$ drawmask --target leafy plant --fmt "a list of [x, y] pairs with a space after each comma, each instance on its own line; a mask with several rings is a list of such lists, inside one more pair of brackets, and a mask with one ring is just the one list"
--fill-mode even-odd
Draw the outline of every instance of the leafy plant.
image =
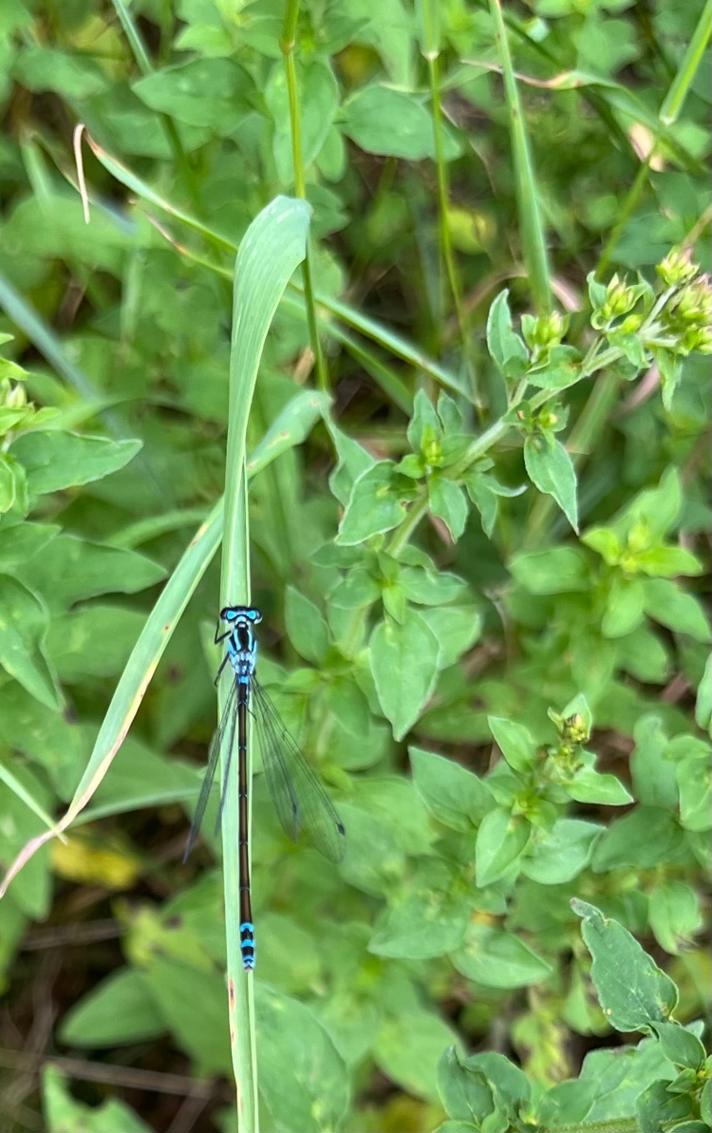
[[[15, 4], [0, 24], [6, 121], [0, 295], [8, 329], [0, 371], [0, 859], [6, 871], [0, 914], [0, 972], [9, 1006], [0, 1044], [23, 1071], [31, 1003], [54, 1001], [57, 1020], [40, 1037], [44, 1128], [294, 1133], [622, 1128], [700, 1133], [712, 1124], [703, 1017], [708, 964], [701, 947], [709, 853], [712, 686], [707, 579], [711, 322], [703, 60], [712, 7], [535, 0], [531, 5], [278, 3], [91, 6], [80, 0], [39, 13]], [[213, 627], [220, 605], [251, 599], [263, 610], [260, 676], [336, 800], [349, 845], [338, 871], [280, 835], [255, 768], [252, 853], [259, 962], [254, 978], [241, 970], [237, 929], [237, 799], [227, 798], [220, 839], [207, 819], [202, 857], [179, 863], [215, 715]], [[26, 1128], [28, 1109], [9, 1091], [7, 1129]], [[61, 985], [37, 957], [63, 941]], [[78, 177], [68, 136], [84, 122], [84, 172]], [[237, 1101], [214, 1080], [234, 1076]]]

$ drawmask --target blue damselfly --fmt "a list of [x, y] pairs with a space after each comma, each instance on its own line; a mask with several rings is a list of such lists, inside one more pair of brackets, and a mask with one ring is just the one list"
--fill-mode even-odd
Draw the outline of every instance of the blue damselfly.
[[221, 610], [214, 640], [216, 644], [224, 641], [226, 651], [216, 676], [216, 685], [229, 662], [231, 686], [218, 727], [211, 743], [206, 771], [184, 854], [184, 860], [188, 857], [200, 828], [221, 754], [224, 760], [223, 782], [217, 822], [219, 826], [230, 776], [235, 739], [238, 753], [240, 945], [245, 969], [252, 970], [255, 964], [255, 939], [251, 903], [251, 884], [248, 842], [250, 814], [248, 772], [249, 716], [256, 734], [266, 780], [280, 821], [287, 835], [295, 841], [304, 831], [320, 852], [332, 861], [339, 861], [344, 853], [345, 829], [327, 794], [283, 723], [268, 694], [258, 681], [255, 674], [258, 648], [254, 628], [262, 620], [258, 608], [246, 606], [228, 606]]

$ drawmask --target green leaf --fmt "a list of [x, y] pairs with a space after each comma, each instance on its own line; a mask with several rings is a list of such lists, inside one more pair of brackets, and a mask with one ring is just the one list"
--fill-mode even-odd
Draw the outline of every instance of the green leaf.
[[60, 1031], [61, 1041], [79, 1047], [109, 1047], [133, 1043], [160, 1036], [166, 1028], [163, 1020], [153, 1004], [147, 990], [145, 976], [133, 968], [120, 968], [98, 984], [63, 1016]]
[[32, 791], [27, 788], [20, 778], [0, 761], [0, 781], [38, 817], [48, 829], [53, 829], [54, 821], [42, 805], [36, 798]]
[[616, 921], [605, 917], [596, 907], [575, 898], [571, 903], [575, 913], [582, 918], [582, 935], [593, 961], [591, 974], [601, 1006], [609, 1023], [619, 1031], [650, 1031], [655, 1023], [666, 1020], [677, 1005], [678, 994], [674, 983], [654, 962], [630, 933]]
[[479, 888], [484, 888], [498, 880], [512, 869], [522, 856], [530, 837], [530, 826], [524, 819], [512, 816], [509, 811], [503, 808], [495, 808], [485, 816], [478, 830], [476, 845], [476, 883]]
[[[347, 1107], [349, 1098], [349, 1084], [346, 1068], [327, 1031], [309, 1007], [259, 982], [256, 989], [256, 1023], [260, 1036], [260, 1092], [277, 1127], [315, 1133], [339, 1127]], [[289, 1074], [285, 1075], [285, 1067], [290, 1067]]]
[[346, 509], [339, 528], [338, 541], [341, 545], [356, 545], [375, 535], [390, 530], [404, 519], [406, 512], [397, 492], [397, 476], [393, 462], [381, 461], [364, 471], [354, 483]]
[[552, 973], [551, 965], [539, 956], [523, 941], [513, 934], [482, 924], [470, 922], [463, 945], [452, 956], [453, 964], [463, 975], [485, 987], [508, 989], [527, 986], [545, 979]]
[[700, 728], [707, 731], [712, 737], [712, 652], [707, 657], [704, 670], [698, 686], [695, 711], [695, 720]]
[[25, 466], [29, 491], [34, 494], [45, 494], [98, 480], [124, 467], [141, 448], [141, 442], [137, 440], [114, 441], [103, 437], [84, 435], [61, 431], [37, 431], [20, 435], [13, 443], [11, 453]]
[[[153, 1008], [181, 1048], [193, 1058], [201, 1073], [227, 1074], [231, 1065], [227, 1013], [225, 1006], [224, 980], [219, 971], [181, 961], [172, 957], [153, 953], [145, 970], [145, 987]], [[200, 1011], [195, 1011], [195, 1004], [200, 1002]]]
[[536, 745], [530, 733], [526, 727], [513, 721], [507, 720], [501, 717], [488, 716], [488, 724], [491, 732], [506, 761], [513, 770], [522, 773], [528, 773], [532, 768], [536, 758]]
[[327, 417], [331, 401], [329, 396], [318, 391], [305, 390], [292, 397], [272, 421], [267, 431], [251, 453], [247, 461], [248, 476], [252, 477], [271, 463], [281, 454], [298, 445], [306, 439], [317, 420]]
[[0, 574], [0, 665], [34, 697], [50, 709], [57, 709], [61, 703], [61, 696], [44, 652], [44, 641], [49, 623], [46, 609], [37, 596], [18, 580], [6, 574]]
[[329, 645], [329, 635], [327, 625], [316, 605], [293, 587], [288, 586], [286, 590], [285, 617], [287, 632], [291, 643], [301, 656], [316, 665], [323, 664]]
[[524, 448], [524, 459], [527, 472], [531, 480], [540, 491], [552, 496], [566, 516], [574, 530], [578, 533], [578, 520], [576, 496], [576, 473], [570, 457], [563, 445], [548, 433], [525, 437]]
[[567, 793], [578, 802], [615, 806], [627, 805], [634, 800], [622, 783], [612, 774], [602, 774], [589, 767], [583, 767], [566, 784]]
[[704, 569], [703, 565], [698, 558], [685, 548], [669, 546], [662, 544], [636, 553], [634, 557], [635, 564], [637, 569], [653, 577], [675, 577], [679, 575], [697, 575], [702, 573]]
[[[414, 161], [435, 157], [432, 122], [430, 113], [415, 96], [377, 83], [365, 87], [349, 98], [342, 106], [340, 126], [344, 133], [364, 151], [374, 154], [396, 157]], [[458, 155], [460, 147], [446, 127], [444, 134], [444, 157], [447, 162]]]
[[25, 578], [29, 585], [44, 596], [51, 609], [63, 610], [77, 601], [112, 592], [133, 593], [153, 585], [165, 578], [166, 569], [137, 552], [88, 542], [70, 535], [61, 534], [27, 564]]
[[479, 639], [482, 629], [482, 615], [475, 606], [441, 606], [428, 608], [421, 611], [421, 616], [436, 636], [439, 644], [439, 668], [444, 669], [454, 664]]
[[578, 819], [561, 818], [556, 821], [550, 831], [538, 830], [534, 832], [526, 855], [522, 864], [522, 872], [532, 880], [544, 885], [559, 885], [572, 880], [589, 864], [595, 843], [604, 827], [599, 824]]
[[474, 774], [454, 761], [416, 747], [408, 747], [415, 785], [425, 805], [436, 820], [453, 829], [464, 832], [472, 829], [493, 806], [493, 798], [486, 784]]
[[469, 1065], [469, 1060], [463, 1060], [454, 1046], [450, 1046], [443, 1055], [438, 1066], [438, 1085], [443, 1104], [449, 1116], [466, 1123], [465, 1128], [481, 1128], [481, 1122], [494, 1112], [495, 1104], [493, 1091], [483, 1070]]
[[702, 927], [702, 918], [696, 893], [684, 882], [672, 879], [655, 886], [649, 897], [648, 917], [651, 929], [661, 947], [673, 955], [678, 954], [683, 948], [687, 947], [693, 936]]
[[521, 552], [514, 555], [510, 563], [510, 571], [518, 583], [531, 594], [545, 595], [587, 590], [589, 585], [589, 569], [585, 554], [576, 547], [563, 546], [535, 552]]
[[27, 501], [26, 478], [24, 467], [9, 453], [0, 453], [0, 514], [4, 514], [14, 509], [20, 510], [24, 513], [27, 509]]
[[458, 541], [465, 529], [468, 513], [467, 499], [464, 490], [452, 480], [442, 476], [433, 476], [428, 483], [429, 506], [432, 514], [443, 520], [454, 542]]
[[663, 578], [643, 580], [645, 611], [653, 619], [676, 633], [687, 634], [695, 640], [704, 643], [709, 642], [712, 636], [703, 607], [692, 594], [684, 591], [673, 581]]
[[[436, 1065], [438, 1057], [446, 1044], [452, 1043], [457, 1037], [453, 1030], [435, 1010], [424, 1009], [418, 1005], [407, 1003], [402, 1009], [391, 1011], [383, 1021], [377, 1032], [373, 1050], [373, 1056], [380, 1071], [410, 1094], [436, 1101], [437, 1097]], [[408, 1042], [404, 1044], [403, 1035], [408, 1035]]]
[[378, 624], [371, 635], [369, 657], [378, 699], [383, 713], [392, 725], [394, 737], [398, 740], [404, 736], [420, 715], [433, 689], [438, 671], [438, 640], [422, 616], [409, 607], [404, 622], [399, 624], [390, 619]]
[[606, 601], [606, 609], [601, 624], [602, 633], [608, 638], [618, 638], [629, 634], [639, 626], [644, 616], [645, 592], [643, 582], [637, 579], [629, 579], [617, 574], [611, 581]]
[[503, 375], [508, 378], [519, 378], [524, 373], [529, 361], [528, 351], [521, 337], [514, 332], [508, 300], [509, 291], [505, 289], [495, 299], [490, 307], [487, 322], [487, 344], [490, 355]]
[[705, 1062], [706, 1054], [704, 1045], [693, 1033], [677, 1022], [659, 1023], [654, 1024], [654, 1031], [658, 1036], [664, 1054], [675, 1066], [692, 1069], [696, 1071], [701, 1070]]
[[152, 73], [134, 82], [132, 88], [137, 97], [147, 106], [187, 125], [206, 128], [225, 137], [234, 130], [237, 116], [246, 113], [249, 108], [247, 98], [254, 89], [253, 81], [247, 71], [232, 59], [222, 58], [215, 59], [197, 58]]
[[[329, 134], [339, 103], [339, 90], [331, 68], [326, 60], [313, 57], [308, 63], [297, 62], [297, 78], [301, 135], [302, 160], [305, 169], [316, 160]], [[292, 156], [292, 133], [286, 71], [281, 58], [274, 66], [264, 91], [265, 103], [272, 117], [274, 127], [273, 152], [280, 184], [290, 188], [294, 179]]]
[[50, 1063], [45, 1066], [42, 1077], [43, 1108], [46, 1133], [152, 1133], [151, 1129], [123, 1102], [113, 1099], [106, 1100], [96, 1107], [91, 1107], [73, 1097], [66, 1077], [58, 1068]]
[[469, 916], [469, 908], [456, 888], [453, 869], [445, 861], [424, 861], [404, 890], [393, 898], [388, 908], [378, 921], [368, 946], [371, 953], [407, 960], [420, 960], [443, 955], [458, 947], [463, 940]]
[[676, 860], [683, 847], [683, 832], [673, 814], [659, 808], [640, 806], [611, 824], [596, 845], [593, 864], [596, 871], [619, 867], [629, 868], [636, 866], [643, 868], [654, 868], [664, 862]]
[[99, 68], [90, 56], [75, 52], [64, 52], [51, 47], [34, 46], [28, 44], [18, 57], [15, 67], [15, 76], [29, 91], [53, 91], [70, 100], [89, 98], [99, 93], [109, 85], [109, 78]]

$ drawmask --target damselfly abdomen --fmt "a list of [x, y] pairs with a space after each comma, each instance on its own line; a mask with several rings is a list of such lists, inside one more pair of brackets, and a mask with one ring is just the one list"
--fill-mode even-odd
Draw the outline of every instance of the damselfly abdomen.
[[190, 852], [200, 828], [221, 754], [223, 758], [223, 786], [218, 815], [219, 825], [226, 792], [229, 787], [233, 753], [237, 739], [238, 765], [238, 785], [240, 932], [241, 952], [245, 969], [252, 970], [255, 964], [255, 942], [252, 916], [249, 848], [248, 715], [252, 720], [267, 783], [282, 826], [290, 838], [297, 839], [304, 832], [320, 852], [332, 861], [339, 861], [344, 853], [345, 829], [328, 796], [291, 735], [282, 722], [272, 702], [255, 675], [258, 648], [254, 628], [262, 619], [257, 607], [229, 606], [221, 610], [214, 642], [225, 642], [226, 652], [217, 674], [216, 683], [229, 663], [231, 686], [219, 725], [211, 743], [207, 767], [184, 855], [184, 861]]

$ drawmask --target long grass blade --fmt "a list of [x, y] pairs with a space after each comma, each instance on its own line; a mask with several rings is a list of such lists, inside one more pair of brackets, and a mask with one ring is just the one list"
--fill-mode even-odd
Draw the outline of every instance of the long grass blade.
[[[278, 305], [289, 280], [305, 256], [310, 210], [306, 202], [279, 196], [254, 219], [242, 241], [235, 262], [228, 432], [225, 483], [225, 522], [221, 578], [221, 605], [250, 604], [249, 546], [246, 480], [246, 431], [264, 344]], [[240, 949], [239, 916], [238, 799], [234, 785], [227, 784], [222, 824], [224, 893], [226, 914], [227, 961], [231, 1047], [237, 1094], [238, 1118], [240, 1133], [257, 1133], [259, 1126], [253, 980], [250, 972], [244, 971]], [[219, 692], [219, 713], [223, 713], [230, 686], [222, 681]]]
[[512, 151], [524, 261], [529, 275], [534, 302], [540, 313], [548, 310], [551, 303], [551, 284], [545, 238], [539, 206], [539, 196], [521, 102], [513, 69], [506, 28], [500, 0], [490, 0], [490, 10], [492, 14], [503, 73], [505, 92], [509, 110]]

